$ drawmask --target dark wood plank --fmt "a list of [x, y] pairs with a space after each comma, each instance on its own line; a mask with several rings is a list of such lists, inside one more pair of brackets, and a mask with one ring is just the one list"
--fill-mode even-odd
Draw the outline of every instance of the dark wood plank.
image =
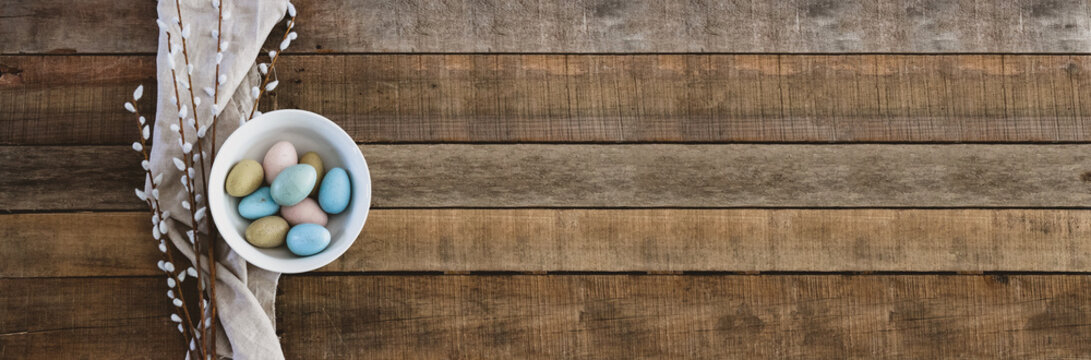
[[[562, 1], [449, 0], [445, 1], [338, 0], [334, 1], [298, 0], [300, 36], [291, 50], [305, 52], [584, 52], [728, 52], [821, 53], [866, 52], [930, 53], [963, 52], [1088, 52], [1091, 42], [1086, 41], [1088, 5], [1085, 1], [1024, 0], [1000, 2], [973, 0], [926, 2], [907, 0], [878, 2], [862, 0], [836, 1], [804, 0], [757, 2], [738, 0], [716, 0], [685, 2], [592, 0]], [[1, 9], [0, 54], [60, 52], [99, 53], [153, 52], [155, 48], [154, 2], [133, 2], [40, 0], [10, 2]]]
[[34, 359], [57, 358], [84, 359], [147, 359], [182, 358], [186, 344], [169, 317], [171, 306], [166, 296], [168, 288], [164, 278], [65, 278], [43, 279], [0, 279], [0, 359]]
[[136, 198], [133, 189], [144, 184], [145, 176], [139, 162], [144, 159], [130, 148], [118, 146], [75, 146], [19, 147], [0, 147], [0, 210], [8, 211], [31, 210], [126, 210], [147, 209], [147, 205]]
[[[372, 211], [363, 233], [348, 253], [319, 272], [431, 271], [511, 271], [522, 272], [565, 271], [635, 271], [658, 272], [685, 271], [783, 271], [787, 272], [896, 271], [916, 272], [1031, 271], [1091, 272], [1091, 216], [1091, 212], [1080, 210], [904, 210], [870, 209], [833, 210], [761, 209], [701, 210], [648, 209], [644, 210], [530, 209], [411, 209]], [[147, 276], [160, 274], [154, 265], [159, 255], [150, 236], [148, 216], [142, 213], [0, 214], [0, 259], [0, 277], [127, 276]]]
[[[309, 55], [285, 57], [278, 73], [283, 85], [262, 108], [300, 108], [319, 112], [333, 119], [358, 141], [372, 143], [427, 142], [1021, 142], [1091, 141], [1091, 101], [1081, 101], [1083, 89], [1091, 88], [1091, 56], [977, 55], [507, 55]], [[132, 117], [119, 106], [137, 84], [153, 85], [154, 61], [150, 56], [0, 56], [0, 144], [127, 144], [137, 137]]]
[[[120, 106], [132, 96], [132, 91], [140, 84], [146, 85], [146, 99], [154, 99], [155, 88], [155, 58], [150, 56], [10, 56], [0, 58], [0, 144], [127, 144], [140, 139], [135, 117]], [[143, 113], [154, 114], [154, 100], [147, 100], [139, 105]]]
[[[278, 321], [287, 358], [544, 358], [778, 358], [821, 359], [849, 357], [879, 359], [922, 358], [1078, 358], [1091, 351], [1091, 311], [1087, 275], [986, 276], [857, 276], [823, 275], [634, 276], [618, 275], [529, 276], [288, 276], [283, 279], [278, 304]], [[184, 348], [168, 317], [164, 281], [158, 278], [0, 279], [0, 354], [4, 358], [162, 358], [168, 353], [179, 359]]]

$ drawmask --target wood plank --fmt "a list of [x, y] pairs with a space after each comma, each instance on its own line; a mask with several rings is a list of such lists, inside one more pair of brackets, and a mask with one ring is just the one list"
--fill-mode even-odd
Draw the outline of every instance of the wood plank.
[[[769, 209], [686, 210], [666, 209], [390, 209], [371, 212], [363, 234], [342, 258], [317, 271], [328, 272], [439, 271], [445, 272], [490, 271], [542, 272], [555, 271], [663, 272], [696, 271], [758, 272], [766, 271], [797, 272], [888, 271], [909, 272], [1036, 271], [1091, 272], [1091, 210], [960, 209], [942, 210], [849, 209], [841, 210]], [[151, 276], [159, 273], [154, 264], [159, 255], [150, 237], [148, 217], [142, 213], [0, 214], [0, 259], [0, 277]]]
[[147, 56], [14, 56], [0, 58], [0, 130], [0, 144], [125, 144], [138, 140], [139, 134], [135, 118], [119, 105], [132, 98], [132, 90], [139, 84], [145, 84], [149, 100], [139, 104], [143, 113], [154, 114], [155, 74], [155, 57]]
[[[291, 49], [300, 52], [516, 52], [521, 53], [582, 52], [638, 53], [657, 52], [830, 53], [862, 52], [933, 53], [961, 52], [988, 53], [1010, 52], [1053, 53], [1089, 52], [1091, 44], [1087, 37], [1089, 5], [1083, 1], [1020, 0], [1003, 2], [972, 0], [938, 2], [849, 0], [843, 1], [798, 0], [771, 2], [720, 0], [686, 2], [589, 0], [561, 1], [450, 0], [446, 1], [339, 0], [335, 1], [297, 0], [300, 36]], [[0, 53], [110, 53], [155, 52], [154, 3], [138, 2], [38, 0], [10, 2], [0, 12], [5, 21], [0, 24]]]
[[[625, 275], [475, 276], [285, 276], [278, 299], [278, 322], [288, 358], [588, 358], [796, 358], [800, 359], [855, 358], [1077, 358], [1091, 351], [1091, 311], [1088, 291], [1091, 279], [1081, 275], [960, 276], [853, 276], [827, 275], [629, 276]], [[0, 279], [0, 353], [5, 358], [53, 358], [58, 356], [96, 358], [163, 358], [165, 354], [179, 354], [183, 347], [167, 317], [164, 281], [158, 278]]]
[[288, 358], [338, 357], [367, 359], [378, 358], [764, 358], [822, 359], [837, 358], [1060, 358], [1081, 356], [1091, 350], [1085, 339], [1091, 335], [1091, 310], [1086, 289], [1091, 283], [1085, 276], [791, 276], [462, 276], [440, 277], [286, 277], [278, 306]]
[[163, 359], [165, 354], [177, 354], [171, 358], [184, 358], [183, 351], [186, 345], [169, 317], [171, 307], [166, 296], [168, 288], [164, 280], [159, 278], [57, 278], [53, 279], [0, 279], [0, 359], [80, 358], [85, 359], [119, 358], [132, 359]]
[[[337, 122], [358, 141], [370, 143], [427, 142], [1070, 142], [1091, 142], [1091, 101], [1081, 101], [1081, 90], [1091, 87], [1091, 56], [983, 55], [491, 55], [402, 55], [313, 55], [285, 57], [279, 75], [283, 87], [263, 104], [263, 108], [302, 108], [322, 113]], [[118, 106], [138, 83], [153, 85], [154, 59], [148, 56], [0, 56], [0, 144], [128, 144], [137, 136], [132, 118]]]
[[147, 205], [136, 198], [133, 189], [144, 184], [144, 177], [140, 162], [143, 158], [131, 149], [119, 146], [76, 146], [14, 147], [0, 147], [0, 210], [9, 211], [32, 210], [128, 210], [147, 209]]
[[[867, 144], [845, 145], [688, 145], [666, 144], [622, 145], [470, 145], [448, 144], [440, 145], [365, 145], [361, 147], [371, 169], [374, 208], [472, 207], [477, 208], [540, 207], [690, 207], [695, 208], [762, 207], [1087, 207], [1091, 202], [1088, 184], [1091, 178], [1091, 145], [889, 145]], [[123, 146], [37, 147], [8, 147], [0, 147], [0, 206], [7, 211], [100, 210], [139, 210], [145, 208], [131, 192], [142, 180], [138, 154]]]
[[140, 212], [118, 213], [78, 213], [12, 214], [0, 215], [0, 257], [7, 259], [0, 264], [0, 278], [23, 277], [132, 276], [151, 276], [161, 274], [155, 265], [161, 255], [157, 249], [158, 242], [151, 237], [151, 214]]

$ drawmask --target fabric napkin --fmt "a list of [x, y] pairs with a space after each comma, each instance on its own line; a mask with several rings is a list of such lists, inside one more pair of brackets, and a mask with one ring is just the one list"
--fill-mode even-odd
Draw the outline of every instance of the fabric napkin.
[[[251, 266], [222, 242], [218, 242], [216, 251], [217, 257], [216, 302], [218, 310], [217, 351], [218, 356], [239, 359], [284, 359], [275, 328], [274, 301], [279, 274]], [[249, 115], [254, 99], [249, 90], [261, 82], [254, 63], [265, 40], [277, 22], [284, 18], [288, 0], [237, 1], [221, 0], [226, 18], [222, 23], [221, 41], [227, 42], [219, 72], [226, 77], [219, 88], [219, 102], [224, 109], [217, 120], [216, 141], [219, 146], [240, 124], [240, 119]], [[170, 129], [170, 125], [179, 124], [178, 109], [171, 100], [175, 93], [169, 58], [171, 49], [165, 31], [160, 28], [157, 64], [157, 109], [150, 160], [151, 171], [155, 174], [164, 174], [158, 189], [161, 207], [171, 213], [168, 234], [175, 247], [192, 262], [195, 258], [186, 235], [190, 222], [189, 211], [183, 208], [182, 203], [186, 196], [179, 180], [182, 175], [172, 160], [183, 156], [178, 133]], [[217, 29], [219, 13], [210, 0], [161, 0], [158, 4], [159, 19], [168, 25], [172, 43], [181, 46], [181, 32], [175, 18], [190, 30], [185, 45], [192, 66], [193, 96], [201, 98], [200, 106], [194, 107], [186, 87], [179, 83], [179, 102], [199, 124], [207, 126], [211, 121], [213, 99], [203, 89], [215, 85], [217, 41], [212, 32]], [[179, 54], [174, 59], [178, 75], [184, 77], [186, 70], [184, 57]], [[207, 174], [202, 176], [198, 166], [196, 189], [203, 189]], [[203, 152], [210, 155], [211, 136], [206, 134]], [[186, 140], [193, 143], [197, 135], [189, 128]], [[207, 276], [207, 258], [202, 259], [202, 275]], [[207, 206], [203, 200], [197, 207]], [[207, 234], [208, 229], [201, 227], [201, 231]]]

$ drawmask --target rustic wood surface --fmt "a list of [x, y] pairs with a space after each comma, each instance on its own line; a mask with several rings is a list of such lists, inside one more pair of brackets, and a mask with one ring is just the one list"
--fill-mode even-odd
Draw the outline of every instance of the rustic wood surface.
[[[287, 356], [302, 358], [342, 357], [349, 358], [543, 358], [629, 359], [638, 358], [782, 358], [805, 359], [854, 358], [1075, 358], [1091, 352], [1091, 345], [1083, 340], [1091, 336], [1091, 309], [1086, 289], [1091, 285], [1086, 276], [781, 276], [481, 276], [459, 277], [348, 277], [288, 278], [284, 280], [280, 325], [285, 331]], [[306, 333], [295, 329], [316, 329]]]
[[[1091, 277], [1091, 122], [1091, 55], [1091, 2], [1081, 0], [703, 1], [298, 0], [300, 36], [278, 68], [281, 85], [262, 108], [304, 108], [328, 115], [359, 141], [372, 169], [375, 208], [359, 241], [344, 257], [314, 274], [285, 276], [278, 291], [278, 330], [289, 358], [528, 358], [533, 359], [732, 358], [857, 359], [962, 358], [979, 359], [1082, 358], [1091, 353]], [[167, 285], [156, 268], [147, 215], [130, 190], [140, 184], [139, 157], [128, 148], [137, 130], [120, 105], [138, 83], [154, 84], [155, 2], [15, 0], [0, 7], [0, 259], [0, 359], [75, 358], [181, 358], [182, 342], [168, 316]]]
[[[318, 272], [538, 272], [677, 272], [681, 271], [792, 272], [896, 271], [901, 272], [1047, 271], [1066, 272], [1091, 272], [1091, 211], [1084, 210], [874, 209], [823, 210], [788, 209], [679, 210], [675, 209], [396, 209], [371, 211], [364, 232], [347, 254]], [[105, 213], [0, 214], [0, 237], [10, 244], [0, 248], [0, 278], [94, 276], [155, 276], [160, 272], [148, 263], [159, 255], [148, 232], [149, 216], [139, 212]]]
[[[302, 108], [322, 113], [337, 122], [358, 141], [372, 143], [432, 142], [1034, 142], [1070, 142], [1091, 140], [1091, 101], [1082, 100], [1091, 85], [1091, 56], [991, 55], [593, 55], [402, 55], [305, 55], [284, 57], [278, 77], [291, 91], [275, 92], [263, 108]], [[0, 144], [129, 144], [137, 133], [131, 117], [113, 99], [125, 99], [136, 83], [154, 84], [152, 56], [0, 56]]]
[[[620, 145], [365, 145], [361, 148], [371, 170], [373, 208], [489, 207], [875, 207], [1079, 207], [1091, 205], [1091, 145], [688, 145], [666, 144]], [[0, 202], [9, 210], [137, 210], [145, 207], [131, 192], [142, 180], [138, 156], [125, 146], [35, 146], [31, 147], [0, 147], [0, 189]], [[132, 162], [105, 160], [133, 158]]]
[[139, 278], [90, 278], [0, 279], [0, 359], [149, 359], [184, 358], [185, 344], [169, 317], [171, 304], [166, 301], [167, 284], [160, 278], [143, 277]]
[[[414, 276], [378, 275], [370, 276], [286, 276], [281, 283], [277, 318], [288, 358], [542, 358], [630, 359], [635, 358], [781, 358], [812, 359], [845, 358], [1078, 358], [1091, 351], [1091, 325], [1089, 278], [1084, 275], [854, 275], [759, 275], [678, 276], [582, 275]], [[169, 304], [158, 299], [168, 288], [160, 278], [106, 278], [0, 279], [0, 307], [8, 320], [0, 323], [0, 358], [49, 358], [62, 353], [74, 358], [163, 358], [164, 354], [180, 354], [183, 348], [166, 314]]]
[[[500, 0], [391, 1], [387, 0], [298, 0], [301, 35], [291, 51], [310, 52], [544, 52], [739, 52], [822, 53], [868, 52], [929, 53], [962, 52], [1066, 53], [1091, 51], [1089, 7], [1086, 1], [1026, 0], [1004, 1], [964, 0], [940, 1], [797, 0], [777, 1], [710, 0], [684, 2], [645, 0], [512, 1]], [[84, 1], [42, 0], [13, 2], [0, 9], [0, 32], [6, 39], [0, 43], [0, 53], [152, 53], [155, 48], [155, 11], [153, 2], [90, 0]]]

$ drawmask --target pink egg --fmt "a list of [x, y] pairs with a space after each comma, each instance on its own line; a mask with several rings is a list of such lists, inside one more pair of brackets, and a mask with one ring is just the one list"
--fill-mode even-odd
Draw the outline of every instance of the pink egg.
[[291, 206], [281, 207], [281, 215], [291, 226], [304, 223], [311, 223], [326, 226], [328, 219], [327, 214], [322, 210], [317, 202], [312, 198], [306, 198], [298, 204]]
[[283, 170], [298, 163], [298, 158], [296, 150], [292, 144], [286, 141], [281, 141], [273, 145], [268, 151], [265, 156], [262, 164], [265, 174], [265, 182], [271, 184], [276, 177]]

